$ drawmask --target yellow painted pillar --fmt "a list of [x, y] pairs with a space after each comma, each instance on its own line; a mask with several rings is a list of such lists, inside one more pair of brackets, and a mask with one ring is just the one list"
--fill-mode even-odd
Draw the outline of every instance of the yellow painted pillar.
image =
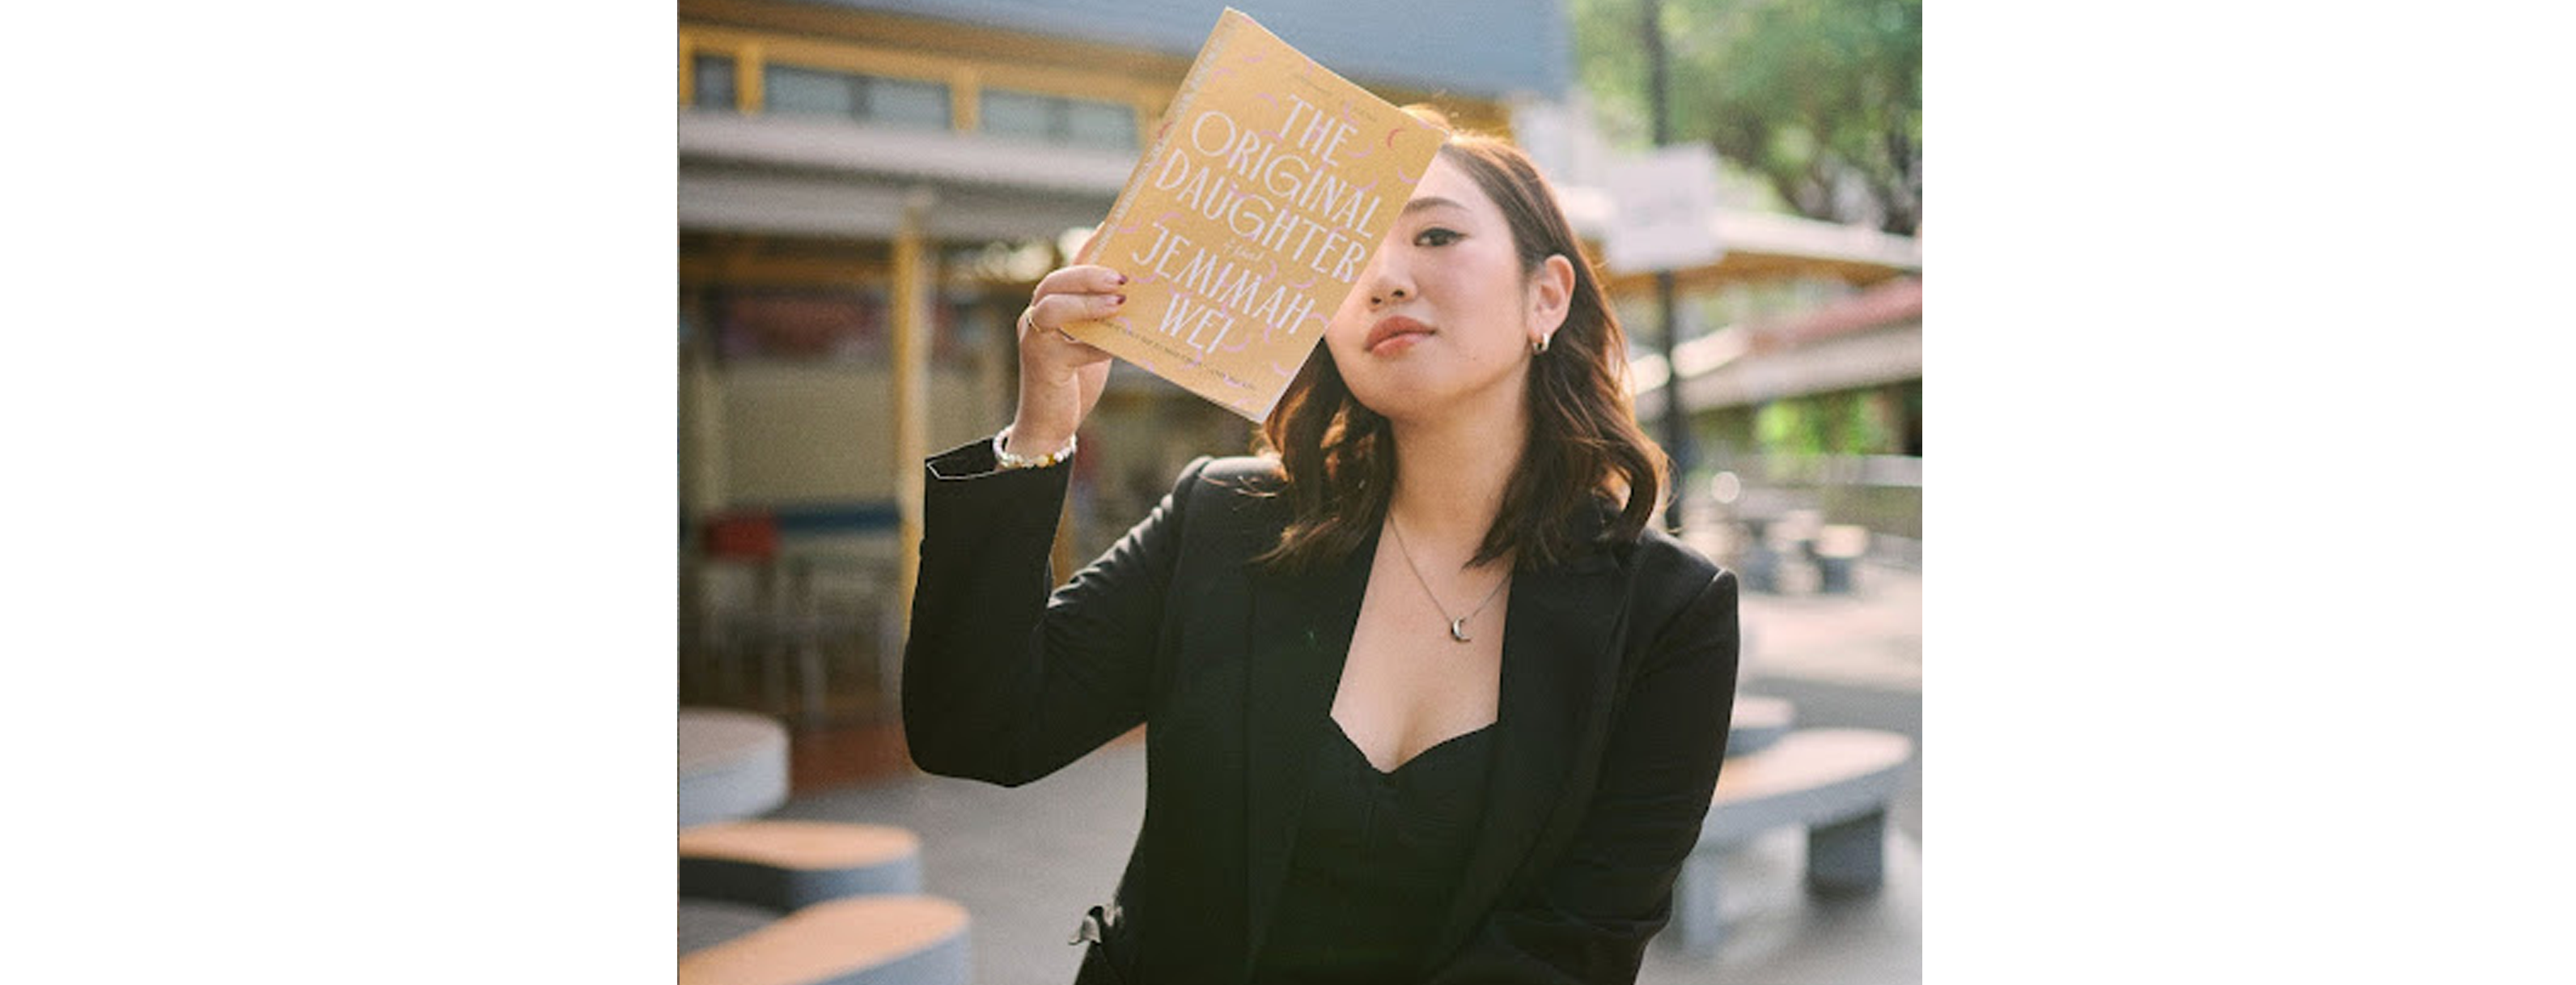
[[973, 68], [963, 68], [951, 73], [949, 83], [951, 92], [952, 128], [962, 134], [980, 131], [981, 73]]
[[908, 632], [909, 611], [916, 586], [925, 489], [923, 463], [928, 456], [928, 357], [930, 353], [932, 276], [925, 222], [935, 197], [928, 189], [915, 189], [907, 194], [900, 226], [893, 248], [894, 257], [892, 365], [893, 407], [891, 412], [899, 528], [898, 604]]
[[689, 289], [682, 301], [691, 329], [678, 348], [679, 496], [684, 526], [681, 534], [679, 608], [683, 686], [697, 685], [682, 696], [683, 701], [714, 700], [710, 676], [718, 671], [707, 599], [701, 538], [707, 516], [725, 506], [729, 495], [726, 482], [723, 395], [714, 365], [713, 312], [705, 287]]
[[683, 424], [681, 456], [682, 464], [681, 497], [692, 523], [726, 506], [729, 500], [726, 464], [725, 408], [722, 384], [715, 366], [712, 312], [701, 289], [691, 299], [693, 337], [682, 347], [679, 399]]

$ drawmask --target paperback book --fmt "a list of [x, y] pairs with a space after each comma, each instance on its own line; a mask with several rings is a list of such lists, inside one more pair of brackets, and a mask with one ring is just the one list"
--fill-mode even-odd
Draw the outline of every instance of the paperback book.
[[1075, 262], [1106, 265], [1127, 274], [1126, 303], [1116, 317], [1067, 325], [1065, 331], [1256, 422], [1264, 418], [1306, 360], [1445, 138], [1443, 133], [1314, 62], [1239, 11], [1228, 8], [1207, 39], [1103, 226]]

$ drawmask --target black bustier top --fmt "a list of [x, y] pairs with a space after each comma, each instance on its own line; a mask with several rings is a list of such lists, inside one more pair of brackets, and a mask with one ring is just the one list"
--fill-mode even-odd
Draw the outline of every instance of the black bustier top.
[[1390, 773], [1379, 772], [1336, 723], [1327, 723], [1329, 738], [1313, 773], [1286, 879], [1253, 979], [1259, 984], [1393, 982], [1417, 977], [1430, 939], [1446, 916], [1482, 818], [1491, 756], [1492, 725], [1455, 737], [1419, 753]]

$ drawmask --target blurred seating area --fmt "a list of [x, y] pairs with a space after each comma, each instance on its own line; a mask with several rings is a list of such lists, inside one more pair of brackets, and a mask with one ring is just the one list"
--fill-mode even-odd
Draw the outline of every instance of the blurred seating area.
[[685, 985], [964, 985], [972, 979], [968, 911], [953, 900], [922, 894], [921, 838], [900, 826], [842, 821], [779, 820], [763, 817], [786, 801], [787, 748], [785, 727], [767, 717], [726, 709], [683, 708], [679, 718], [680, 787], [677, 843], [680, 951], [677, 980]]
[[1745, 591], [1779, 595], [1847, 595], [1862, 590], [1863, 571], [1871, 565], [1921, 571], [1920, 459], [1900, 456], [1820, 456], [1808, 458], [1747, 456], [1730, 462], [1706, 481], [1683, 488], [1680, 506], [1684, 541], [1738, 573]]
[[683, 704], [737, 708], [777, 716], [800, 733], [890, 720], [899, 673], [901, 633], [896, 563], [886, 550], [861, 551], [808, 538], [785, 539], [775, 513], [752, 510], [721, 514], [707, 520], [695, 557], [683, 557], [680, 694]]
[[1906, 778], [1901, 769], [1912, 757], [1913, 743], [1907, 736], [1882, 730], [1846, 728], [1794, 728], [1795, 703], [1773, 695], [1739, 694], [1731, 722], [1727, 759], [1698, 843], [1676, 883], [1672, 919], [1666, 932], [1680, 949], [1695, 956], [1716, 954], [1724, 939], [1721, 893], [1723, 858], [1765, 834], [1784, 828], [1800, 829], [1806, 838], [1805, 867], [1807, 891], [1820, 896], [1870, 896], [1884, 886], [1889, 809]]

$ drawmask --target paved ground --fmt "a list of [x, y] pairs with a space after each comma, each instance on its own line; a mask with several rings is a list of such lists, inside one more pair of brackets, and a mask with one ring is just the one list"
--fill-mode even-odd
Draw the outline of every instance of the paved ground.
[[[1069, 982], [1078, 956], [1065, 942], [1082, 910], [1113, 888], [1143, 809], [1143, 747], [1112, 745], [1046, 779], [1013, 790], [924, 775], [798, 796], [774, 816], [899, 824], [923, 834], [926, 890], [964, 903], [973, 916], [972, 943], [978, 985]], [[1688, 956], [1661, 939], [1651, 945], [1640, 983], [1750, 982], [1765, 985], [1872, 985], [1921, 981], [1920, 756], [1893, 814], [1885, 888], [1875, 896], [1854, 900], [1809, 900], [1803, 889], [1803, 838], [1795, 829], [1776, 832], [1731, 855], [1724, 865], [1722, 911], [1728, 941], [1714, 956]], [[1873, 565], [1860, 570], [1852, 596], [1747, 595], [1741, 611], [1747, 646], [1741, 689], [1789, 698], [1797, 705], [1799, 725], [1875, 726], [1921, 739], [1920, 576]], [[685, 952], [756, 928], [766, 917], [748, 909], [694, 902], [681, 904], [680, 951]]]
[[1865, 564], [1856, 574], [1853, 596], [1747, 594], [1739, 617], [1746, 637], [1740, 689], [1791, 699], [1796, 705], [1799, 725], [1877, 728], [1906, 734], [1918, 744], [1910, 779], [1894, 810], [1896, 822], [1917, 844], [1921, 842], [1922, 642], [1922, 587], [1919, 572]]

